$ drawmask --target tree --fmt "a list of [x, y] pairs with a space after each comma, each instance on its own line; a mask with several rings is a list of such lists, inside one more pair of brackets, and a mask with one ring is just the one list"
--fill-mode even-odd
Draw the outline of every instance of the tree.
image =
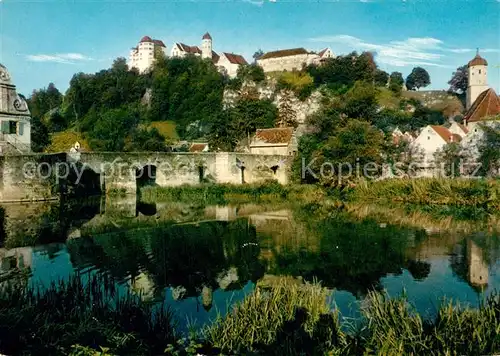
[[375, 85], [384, 87], [387, 85], [389, 78], [389, 74], [386, 72], [382, 70], [378, 69], [376, 69], [374, 75], [374, 81]]
[[293, 109], [291, 100], [292, 98], [292, 94], [290, 90], [282, 90], [282, 96], [279, 104], [278, 113], [276, 124], [277, 127], [297, 127], [298, 123], [296, 118], [297, 112]]
[[461, 164], [463, 159], [462, 152], [461, 154], [462, 148], [458, 142], [453, 142], [446, 145], [441, 149], [435, 152], [434, 157], [434, 161], [436, 165], [439, 169], [440, 176], [449, 177], [456, 177], [460, 176], [461, 168]]
[[356, 82], [352, 88], [343, 96], [344, 107], [343, 112], [350, 118], [356, 118], [370, 120], [374, 117], [378, 109], [377, 90], [371, 83], [365, 82]]
[[478, 161], [481, 165], [480, 171], [479, 173], [483, 176], [497, 176], [500, 172], [500, 124], [493, 125], [481, 125], [480, 129], [483, 134], [478, 147], [479, 157]]
[[401, 72], [393, 72], [390, 74], [389, 81], [389, 89], [394, 93], [398, 95], [402, 93], [402, 87], [404, 83], [404, 80]]
[[248, 80], [255, 82], [255, 83], [259, 83], [265, 80], [265, 74], [263, 70], [263, 68], [256, 64], [253, 64], [249, 65], [245, 65], [239, 66], [238, 70], [237, 71], [237, 78], [244, 82]]
[[408, 90], [420, 89], [420, 88], [428, 86], [431, 83], [429, 74], [424, 68], [420, 67], [415, 67], [412, 71], [408, 76], [406, 80], [406, 86]]
[[52, 110], [57, 108], [61, 105], [63, 100], [63, 96], [55, 86], [53, 83], [49, 83], [48, 87], [38, 90], [34, 90], [31, 96], [27, 101], [32, 117], [37, 117], [41, 120], [44, 116], [44, 115]]
[[259, 59], [264, 55], [264, 51], [263, 53], [262, 49], [258, 49], [253, 55], [252, 57], [253, 57], [255, 63], [258, 59]]
[[448, 83], [450, 85], [449, 92], [455, 93], [459, 95], [463, 95], [467, 91], [468, 83], [468, 70], [467, 65], [463, 65], [463, 66], [457, 68], [457, 70], [453, 73], [452, 77]]
[[33, 117], [31, 120], [31, 148], [33, 152], [42, 152], [51, 142], [48, 129], [44, 123], [37, 117]]

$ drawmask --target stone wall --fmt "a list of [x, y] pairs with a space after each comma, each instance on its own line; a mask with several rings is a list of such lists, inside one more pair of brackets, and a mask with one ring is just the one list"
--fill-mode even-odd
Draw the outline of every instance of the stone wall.
[[154, 182], [157, 186], [179, 186], [185, 184], [193, 185], [203, 183], [230, 183], [235, 184], [259, 182], [270, 179], [276, 180], [283, 184], [288, 183], [288, 173], [292, 160], [292, 156], [268, 155], [259, 155], [222, 152], [218, 153], [80, 153], [72, 154], [0, 156], [0, 201], [23, 201], [46, 200], [58, 196], [60, 192], [69, 193], [82, 192], [86, 195], [95, 194], [97, 185], [97, 191], [108, 192], [117, 190], [132, 194], [137, 193], [137, 185], [147, 178], [148, 183]]

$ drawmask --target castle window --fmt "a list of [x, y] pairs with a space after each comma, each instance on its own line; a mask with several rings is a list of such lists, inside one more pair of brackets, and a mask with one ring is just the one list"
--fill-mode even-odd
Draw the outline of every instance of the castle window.
[[479, 74], [481, 74], [481, 69], [479, 69]]
[[430, 140], [430, 136], [426, 137], [429, 139], [427, 140]]

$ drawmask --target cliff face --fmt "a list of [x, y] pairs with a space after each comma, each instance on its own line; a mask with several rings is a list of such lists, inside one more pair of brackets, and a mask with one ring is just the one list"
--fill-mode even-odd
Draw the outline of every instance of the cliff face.
[[[229, 107], [235, 104], [240, 97], [251, 92], [261, 100], [271, 100], [276, 107], [280, 107], [282, 103], [284, 95], [282, 90], [277, 90], [274, 82], [269, 82], [263, 85], [258, 85], [252, 82], [245, 82], [239, 90], [233, 90], [227, 89], [224, 91], [223, 102], [226, 107]], [[297, 98], [295, 94], [292, 93], [290, 99], [290, 105], [292, 109], [296, 114], [296, 119], [300, 126], [305, 123], [307, 117], [317, 112], [320, 108], [321, 104], [322, 95], [317, 89], [306, 99], [302, 101]]]

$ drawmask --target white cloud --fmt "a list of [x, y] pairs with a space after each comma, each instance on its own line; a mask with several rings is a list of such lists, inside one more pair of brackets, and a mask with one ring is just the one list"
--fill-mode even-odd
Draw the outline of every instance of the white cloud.
[[260, 7], [264, 4], [264, 0], [241, 0], [245, 3], [246, 3], [256, 6]]
[[443, 41], [430, 37], [414, 37], [401, 41], [390, 41], [389, 43], [381, 44], [371, 43], [350, 35], [335, 35], [333, 36], [326, 36], [311, 38], [310, 41], [317, 42], [341, 43], [355, 50], [369, 51], [376, 52], [378, 62], [395, 66], [427, 65], [428, 66], [449, 67], [440, 62], [444, 54], [439, 53], [442, 49]]
[[35, 62], [50, 62], [57, 63], [72, 64], [83, 61], [88, 61], [93, 59], [91, 58], [79, 53], [61, 53], [57, 54], [45, 54], [27, 55], [25, 56], [27, 60]]

